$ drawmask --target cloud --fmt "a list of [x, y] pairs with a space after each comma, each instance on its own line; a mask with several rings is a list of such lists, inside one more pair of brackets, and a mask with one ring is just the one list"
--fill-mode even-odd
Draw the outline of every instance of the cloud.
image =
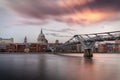
[[43, 25], [47, 23], [48, 23], [48, 21], [42, 20], [33, 20], [35, 19], [30, 20], [26, 19], [28, 20], [20, 20], [16, 21], [16, 25]]
[[[120, 0], [7, 0], [7, 3], [8, 5], [11, 9], [12, 10], [19, 15], [25, 18], [28, 18], [35, 19], [39, 20], [43, 22], [46, 21], [53, 20], [70, 24], [76, 24], [87, 25], [104, 21], [114, 20], [119, 17], [120, 11], [120, 4], [119, 6]], [[32, 23], [31, 21], [30, 24]]]
[[59, 30], [52, 29], [48, 29], [42, 28], [47, 31], [58, 32], [65, 32], [76, 31], [74, 29], [66, 28]]
[[71, 36], [65, 35], [61, 35], [57, 33], [47, 33], [44, 35], [50, 35], [56, 37], [73, 37]]

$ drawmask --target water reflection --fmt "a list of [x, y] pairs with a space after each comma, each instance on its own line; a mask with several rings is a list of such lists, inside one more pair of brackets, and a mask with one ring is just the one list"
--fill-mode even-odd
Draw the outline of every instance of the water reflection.
[[84, 63], [87, 64], [93, 64], [94, 62], [95, 61], [91, 58], [84, 58]]
[[73, 57], [69, 57], [56, 55], [50, 54], [11, 54], [13, 55], [5, 54], [0, 54], [0, 80], [120, 80], [120, 75], [119, 77], [120, 72], [120, 68], [119, 58], [120, 60], [119, 54], [113, 55], [113, 57], [109, 55], [103, 56], [105, 55], [97, 54], [94, 57], [94, 58]]

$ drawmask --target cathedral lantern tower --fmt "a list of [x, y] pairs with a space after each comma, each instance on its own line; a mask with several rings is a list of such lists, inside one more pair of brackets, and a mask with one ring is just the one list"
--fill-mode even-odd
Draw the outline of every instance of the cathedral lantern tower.
[[37, 42], [42, 45], [47, 45], [48, 43], [47, 39], [46, 39], [44, 34], [43, 33], [42, 28], [41, 31], [37, 39]]

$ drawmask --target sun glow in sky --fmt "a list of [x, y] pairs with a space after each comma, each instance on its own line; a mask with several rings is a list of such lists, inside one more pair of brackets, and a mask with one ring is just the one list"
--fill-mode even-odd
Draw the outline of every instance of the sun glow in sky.
[[80, 13], [81, 12], [77, 12], [71, 15], [64, 16], [64, 19], [68, 19], [71, 18], [75, 24], [76, 23], [83, 25], [89, 25], [93, 23], [99, 22], [103, 20], [106, 20], [113, 17], [115, 15], [113, 13], [107, 14], [103, 12], [95, 11], [86, 10], [82, 12]]
[[24, 37], [27, 36], [28, 38], [28, 42], [36, 42], [36, 41], [41, 29], [42, 28], [45, 35], [49, 42], [53, 42], [57, 39], [61, 41], [59, 42], [64, 42], [71, 38], [73, 35], [77, 34], [105, 32], [111, 31], [115, 31], [120, 30], [120, 4], [119, 6], [120, 1], [118, 0], [0, 0], [0, 37], [4, 38], [8, 38], [13, 37], [15, 40], [15, 42], [23, 42]]

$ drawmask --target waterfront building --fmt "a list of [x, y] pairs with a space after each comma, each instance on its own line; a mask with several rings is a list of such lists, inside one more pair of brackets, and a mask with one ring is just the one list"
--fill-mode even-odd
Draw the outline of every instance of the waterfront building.
[[[31, 52], [45, 52], [49, 49], [47, 49], [47, 45], [40, 45], [37, 43], [26, 43], [30, 46], [26, 48], [26, 45], [23, 43], [13, 43], [15, 44], [11, 44], [7, 46], [7, 52], [28, 52], [26, 53]], [[29, 49], [29, 50], [28, 51], [28, 49]]]
[[5, 38], [7, 39], [3, 38], [0, 38], [0, 44], [5, 44], [14, 43], [14, 39], [12, 38]]
[[39, 43], [41, 45], [48, 45], [48, 41], [45, 37], [45, 36], [41, 28], [41, 31], [37, 39], [37, 43]]
[[56, 45], [59, 44], [59, 40], [56, 40], [55, 43]]
[[115, 40], [115, 44], [116, 43], [120, 44], [120, 38], [119, 40]]
[[48, 43], [47, 39], [46, 39], [44, 34], [43, 33], [41, 28], [41, 33], [39, 35], [37, 39], [37, 42], [35, 43], [28, 43], [27, 38], [27, 36], [25, 36], [24, 41], [23, 43], [11, 43], [10, 45], [6, 46], [7, 50], [7, 52], [27, 52], [25, 53], [32, 52], [46, 52], [48, 49]]
[[6, 46], [7, 46], [12, 43], [14, 43], [14, 39], [12, 38], [0, 38], [0, 51], [4, 52], [5, 50], [6, 52]]

